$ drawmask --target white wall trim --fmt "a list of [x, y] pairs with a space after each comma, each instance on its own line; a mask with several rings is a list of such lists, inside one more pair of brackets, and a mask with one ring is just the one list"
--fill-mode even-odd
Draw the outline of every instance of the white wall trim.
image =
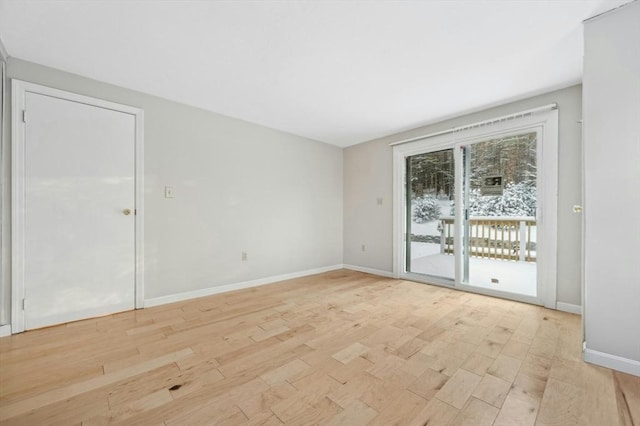
[[144, 190], [144, 111], [140, 108], [135, 114], [135, 161], [135, 245], [135, 308], [140, 309], [144, 308], [144, 279], [145, 275], [144, 264]]
[[411, 138], [390, 143], [389, 146], [393, 146], [401, 144], [413, 142], [453, 133], [474, 128], [487, 126], [506, 121], [542, 112], [546, 112], [552, 110], [557, 109], [557, 103], [553, 103], [551, 104], [514, 113], [465, 125], [443, 130], [441, 131]]
[[585, 362], [594, 364], [637, 376], [640, 376], [640, 362], [638, 361], [598, 351], [586, 348], [584, 352], [584, 358]]
[[11, 186], [11, 266], [11, 325], [13, 333], [25, 331], [25, 316], [21, 306], [24, 295], [24, 197], [25, 184], [24, 180], [25, 170], [25, 128], [22, 118], [22, 112], [25, 108], [26, 93], [30, 92], [129, 114], [135, 116], [135, 178], [136, 223], [135, 248], [136, 252], [135, 293], [135, 308], [142, 308], [144, 299], [144, 242], [143, 235], [144, 223], [143, 198], [144, 184], [143, 180], [144, 174], [143, 140], [144, 136], [144, 118], [142, 109], [99, 99], [19, 80], [13, 78], [12, 83], [11, 118], [12, 128], [11, 137]]
[[0, 326], [0, 338], [3, 337], [10, 336], [11, 334], [11, 325], [9, 324], [4, 325]]
[[370, 268], [347, 264], [343, 265], [344, 269], [346, 269], [376, 275], [389, 278], [394, 278], [393, 272], [386, 271]]
[[[5, 129], [9, 122], [5, 117], [7, 110], [7, 105], [5, 96], [7, 92], [6, 75], [6, 58], [0, 60], [0, 76], [1, 80], [0, 85], [0, 179], [2, 182], [0, 185], [0, 272], [0, 292], [3, 292], [10, 287], [10, 281], [7, 277], [6, 271], [9, 270], [10, 241], [8, 237], [11, 229], [7, 226], [10, 220], [9, 213], [7, 210], [7, 203], [9, 199], [9, 189], [7, 172], [10, 172], [6, 161], [9, 147], [6, 143], [5, 136]], [[6, 311], [5, 305], [0, 307], [0, 323], [9, 323], [10, 306]], [[0, 48], [2, 43], [0, 39]]]
[[582, 315], [582, 306], [563, 302], [557, 302], [556, 305], [556, 309], [562, 311], [575, 314]]
[[343, 269], [343, 264], [339, 264], [329, 266], [264, 278], [224, 285], [212, 287], [148, 299], [145, 299], [144, 304], [146, 308], [156, 306], [202, 297], [243, 289], [260, 286], [286, 280], [298, 278], [322, 273], [336, 270]]

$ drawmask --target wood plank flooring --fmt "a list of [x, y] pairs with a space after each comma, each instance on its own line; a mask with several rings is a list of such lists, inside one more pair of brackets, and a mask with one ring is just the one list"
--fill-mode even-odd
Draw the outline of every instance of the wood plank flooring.
[[581, 317], [539, 307], [436, 287], [342, 270], [244, 290], [33, 331], [0, 339], [0, 424], [5, 425], [190, 425], [194, 424], [261, 425], [579, 425], [617, 426], [640, 425], [640, 378], [581, 362]]

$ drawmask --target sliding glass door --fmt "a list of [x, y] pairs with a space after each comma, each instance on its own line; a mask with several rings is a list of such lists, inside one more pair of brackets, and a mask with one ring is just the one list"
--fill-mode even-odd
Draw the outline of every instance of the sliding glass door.
[[557, 110], [546, 113], [517, 118], [518, 124], [507, 121], [489, 125], [491, 130], [474, 127], [461, 133], [447, 131], [420, 140], [403, 142], [394, 148], [394, 273], [397, 277], [422, 282], [448, 286], [470, 291], [555, 307], [557, 227]]
[[463, 233], [461, 254], [463, 258], [462, 284], [478, 288], [533, 297], [537, 296], [536, 238], [537, 230], [537, 132], [531, 131], [481, 141], [460, 146], [462, 167]]
[[[405, 252], [406, 272], [453, 286], [458, 278], [458, 285], [537, 298], [536, 244], [537, 224], [537, 131], [529, 131], [491, 139], [473, 141], [450, 148], [407, 156], [405, 165], [406, 223]], [[456, 187], [461, 188], [459, 200], [463, 208], [456, 209]], [[460, 271], [456, 275], [456, 265], [460, 265]], [[456, 243], [456, 235], [461, 235], [460, 241]]]
[[455, 168], [453, 148], [406, 157], [406, 230], [406, 271], [453, 281], [455, 277], [454, 246], [455, 226], [454, 200], [455, 176]]

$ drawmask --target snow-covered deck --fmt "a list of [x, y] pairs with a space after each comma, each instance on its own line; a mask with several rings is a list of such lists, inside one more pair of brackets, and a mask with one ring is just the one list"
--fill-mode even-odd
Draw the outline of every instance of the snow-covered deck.
[[[524, 257], [520, 255], [520, 261], [492, 259], [472, 256], [469, 260], [470, 277], [469, 282], [472, 286], [520, 294], [535, 297], [537, 292], [536, 277], [536, 263], [524, 261]], [[454, 279], [454, 255], [446, 253], [441, 245], [431, 242], [412, 241], [410, 249], [411, 263], [410, 272]], [[492, 240], [523, 241], [536, 241], [536, 227], [529, 228], [525, 239], [519, 232], [499, 231], [494, 227], [487, 226], [485, 231], [476, 229], [470, 231], [471, 237], [486, 237]], [[453, 236], [453, 227], [445, 232], [438, 228], [438, 224], [445, 221], [452, 223], [454, 218], [450, 216], [443, 216], [439, 219], [423, 223], [412, 222], [410, 232], [416, 235], [438, 237], [442, 242], [445, 235], [449, 237]], [[474, 217], [477, 223], [486, 220], [502, 220], [531, 221], [532, 217]], [[451, 211], [451, 201], [438, 199], [442, 213]], [[475, 247], [474, 252], [487, 252], [496, 249]], [[535, 249], [529, 249], [526, 255], [535, 258], [536, 254]], [[492, 283], [491, 279], [497, 279], [499, 283]], [[496, 257], [504, 257], [500, 251]], [[527, 244], [521, 244], [523, 248]]]
[[[532, 296], [536, 296], [536, 264], [531, 262], [501, 260], [470, 257], [469, 262], [470, 277], [469, 282], [472, 286]], [[432, 244], [417, 243], [413, 242], [412, 249], [411, 272], [454, 279], [454, 256], [438, 253], [433, 253]], [[497, 279], [499, 283], [492, 283], [491, 279]]]

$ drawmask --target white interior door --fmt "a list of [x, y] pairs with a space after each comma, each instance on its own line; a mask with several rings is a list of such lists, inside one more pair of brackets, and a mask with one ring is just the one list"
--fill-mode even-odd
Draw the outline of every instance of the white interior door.
[[21, 222], [22, 242], [21, 271], [17, 271], [22, 278], [24, 329], [31, 329], [134, 308], [136, 294], [135, 181], [136, 115], [48, 95], [26, 91], [24, 97], [23, 197]]

